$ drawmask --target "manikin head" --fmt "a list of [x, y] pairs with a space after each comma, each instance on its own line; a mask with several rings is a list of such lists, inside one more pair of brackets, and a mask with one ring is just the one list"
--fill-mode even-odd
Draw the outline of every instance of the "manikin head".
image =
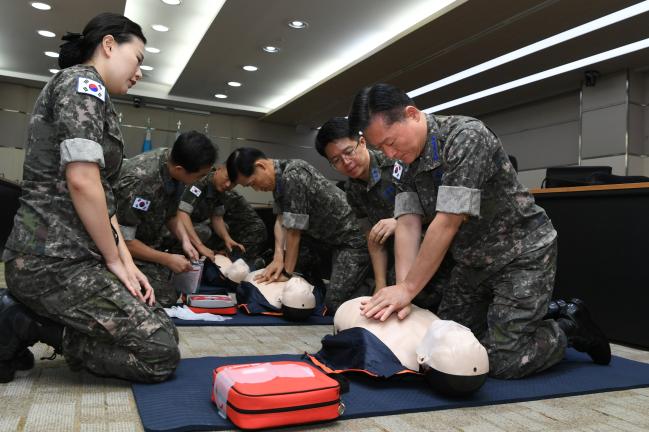
[[449, 395], [460, 396], [472, 393], [483, 385], [489, 372], [489, 361], [487, 352], [469, 329], [453, 321], [443, 320], [436, 320], [429, 327], [423, 339], [417, 348], [417, 360], [432, 387], [439, 391]]
[[304, 279], [295, 275], [287, 281], [282, 293], [281, 301], [282, 305], [283, 316], [287, 319], [294, 321], [302, 321], [307, 319], [313, 312], [316, 306], [316, 299], [313, 293], [314, 286], [310, 284]]

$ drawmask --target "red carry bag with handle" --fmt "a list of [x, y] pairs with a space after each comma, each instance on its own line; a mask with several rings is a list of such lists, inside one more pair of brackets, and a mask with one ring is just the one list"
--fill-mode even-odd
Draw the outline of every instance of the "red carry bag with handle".
[[237, 304], [227, 295], [203, 294], [190, 294], [186, 296], [183, 296], [183, 300], [192, 311], [196, 313], [208, 313], [222, 315], [233, 315], [237, 313]]
[[340, 397], [341, 390], [340, 383], [309, 364], [297, 361], [278, 361], [273, 362], [223, 366], [214, 370], [212, 400], [216, 405], [220, 415], [229, 419], [238, 427], [244, 429], [257, 429], [317, 422], [336, 419], [345, 409]]

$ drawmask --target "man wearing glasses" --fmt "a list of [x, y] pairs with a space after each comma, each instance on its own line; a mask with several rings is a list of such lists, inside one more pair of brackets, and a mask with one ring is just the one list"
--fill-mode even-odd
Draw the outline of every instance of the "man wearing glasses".
[[[498, 137], [479, 120], [468, 117], [427, 114], [417, 108], [411, 98], [401, 90], [389, 84], [376, 84], [360, 91], [355, 97], [349, 117], [351, 130], [362, 130], [367, 140], [386, 154], [409, 164], [400, 169], [395, 215], [399, 218], [396, 231], [397, 284], [382, 289], [360, 307], [364, 316], [384, 320], [394, 313], [403, 320], [410, 312], [409, 303], [436, 271], [444, 256], [450, 251], [456, 261], [449, 286], [445, 288], [438, 314], [440, 318], [455, 321], [470, 328], [488, 351], [490, 376], [505, 379], [520, 378], [546, 369], [562, 360], [567, 343], [591, 356], [595, 363], [606, 365], [612, 358], [607, 338], [592, 320], [582, 301], [574, 300], [551, 316], [546, 316], [554, 285], [557, 250], [556, 231], [543, 209], [536, 205], [533, 197], [519, 181]], [[430, 221], [421, 244], [422, 222]]]
[[344, 193], [307, 162], [297, 159], [281, 160], [267, 158], [263, 152], [253, 148], [238, 148], [228, 158], [226, 164], [230, 181], [256, 190], [273, 192], [274, 202], [274, 211], [277, 216], [274, 229], [275, 243], [274, 259], [256, 281], [262, 282], [287, 280], [295, 269], [298, 261], [300, 241], [303, 235], [332, 255], [332, 272], [325, 299], [327, 308], [332, 312], [347, 299], [371, 294], [371, 289], [365, 282], [370, 270], [370, 261], [364, 238], [357, 220], [345, 199]]
[[[367, 147], [365, 138], [359, 134], [352, 136], [347, 118], [335, 117], [326, 122], [320, 129], [316, 139], [316, 150], [329, 161], [332, 167], [348, 178], [345, 188], [347, 200], [359, 221], [366, 238], [375, 278], [375, 292], [383, 287], [395, 284], [394, 261], [394, 247], [393, 236], [398, 222], [394, 217], [394, 206], [396, 191], [393, 179], [395, 172], [395, 160], [389, 158], [379, 151]], [[448, 259], [443, 262], [443, 267], [413, 301], [418, 306], [435, 311], [441, 299], [441, 291], [449, 279], [452, 266], [452, 259]]]

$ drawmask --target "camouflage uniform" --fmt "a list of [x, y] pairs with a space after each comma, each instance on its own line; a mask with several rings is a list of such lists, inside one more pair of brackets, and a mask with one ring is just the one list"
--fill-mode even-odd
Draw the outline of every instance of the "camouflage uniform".
[[332, 254], [332, 271], [329, 288], [326, 295], [326, 305], [332, 312], [347, 299], [371, 294], [371, 287], [364, 283], [370, 269], [370, 262], [365, 240], [358, 223], [345, 199], [343, 192], [305, 161], [295, 159], [291, 160], [273, 160], [276, 176], [276, 187], [273, 193], [275, 214], [282, 214], [284, 227], [288, 229], [296, 229]]
[[30, 122], [24, 167], [24, 177], [20, 207], [15, 217], [13, 230], [7, 242], [4, 256], [7, 285], [12, 294], [33, 311], [64, 326], [62, 352], [70, 366], [83, 367], [96, 374], [146, 382], [162, 381], [173, 372], [179, 360], [176, 329], [159, 306], [149, 307], [133, 297], [104, 264], [103, 259], [75, 211], [68, 189], [65, 174], [65, 164], [78, 161], [91, 162], [98, 164], [108, 207], [106, 223], [116, 210], [113, 188], [122, 164], [123, 144], [116, 113], [99, 75], [93, 67], [79, 65], [65, 69], [54, 76], [38, 97]]
[[544, 211], [534, 203], [533, 197], [519, 182], [499, 139], [480, 121], [466, 117], [429, 115], [427, 142], [419, 158], [409, 166], [395, 165], [398, 192], [395, 202], [395, 216], [411, 213], [423, 215], [423, 222], [430, 222], [437, 211], [468, 216], [453, 240], [450, 250], [456, 262], [449, 285], [445, 290], [438, 314], [441, 318], [454, 320], [469, 327], [489, 351], [490, 375], [501, 378], [519, 378], [550, 367], [562, 359], [567, 339], [554, 320], [543, 320], [552, 295], [556, 265], [556, 232]]
[[349, 178], [345, 187], [346, 197], [362, 228], [369, 230], [381, 220], [394, 217], [394, 202], [396, 190], [392, 180], [393, 165], [395, 161], [389, 158], [379, 151], [368, 149], [370, 157], [369, 182], [358, 179]]
[[[394, 217], [394, 205], [396, 190], [393, 181], [393, 175], [395, 160], [389, 158], [381, 152], [372, 149], [368, 149], [370, 157], [369, 183], [359, 179], [349, 178], [345, 188], [347, 199], [362, 228], [368, 232], [380, 220]], [[422, 291], [413, 299], [413, 303], [421, 307], [436, 310], [441, 298], [442, 288], [448, 284], [452, 267], [452, 258], [448, 257], [444, 261], [440, 269]], [[385, 242], [388, 253], [388, 264], [387, 281], [388, 285], [393, 285], [395, 281], [394, 254], [394, 235]]]
[[[153, 249], [162, 250], [165, 223], [176, 214], [178, 198], [185, 186], [171, 177], [167, 165], [170, 149], [160, 148], [124, 161], [122, 172], [115, 189], [118, 208], [118, 219], [125, 240], [137, 239]], [[164, 307], [168, 307], [176, 303], [178, 296], [171, 283], [171, 271], [166, 266], [151, 262], [136, 260], [137, 266], [148, 278], [155, 292], [157, 301]]]
[[211, 229], [211, 216], [221, 216], [226, 224], [231, 237], [237, 242], [244, 245], [246, 252], [243, 257], [248, 262], [252, 262], [264, 252], [267, 238], [267, 231], [264, 223], [244, 197], [235, 191], [220, 192], [215, 188], [212, 180], [215, 171], [212, 171], [202, 180], [184, 190], [179, 204], [178, 209], [190, 214], [196, 231], [204, 244], [214, 250], [223, 250], [225, 246], [224, 241]]

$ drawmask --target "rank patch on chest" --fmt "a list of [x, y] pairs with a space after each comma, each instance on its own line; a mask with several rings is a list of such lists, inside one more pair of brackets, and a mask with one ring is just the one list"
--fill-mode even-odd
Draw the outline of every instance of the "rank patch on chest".
[[202, 192], [201, 189], [195, 186], [191, 186], [190, 191], [193, 194], [197, 197], [199, 197], [200, 196]]
[[400, 162], [395, 162], [393, 169], [393, 177], [397, 179], [398, 181], [401, 177], [403, 172], [403, 167]]
[[151, 201], [145, 199], [140, 197], [136, 197], [133, 203], [132, 207], [139, 210], [147, 212], [150, 206], [151, 202]]
[[78, 81], [77, 92], [80, 93], [93, 95], [102, 101], [105, 101], [105, 90], [104, 86], [96, 81], [87, 78], [79, 77]]

